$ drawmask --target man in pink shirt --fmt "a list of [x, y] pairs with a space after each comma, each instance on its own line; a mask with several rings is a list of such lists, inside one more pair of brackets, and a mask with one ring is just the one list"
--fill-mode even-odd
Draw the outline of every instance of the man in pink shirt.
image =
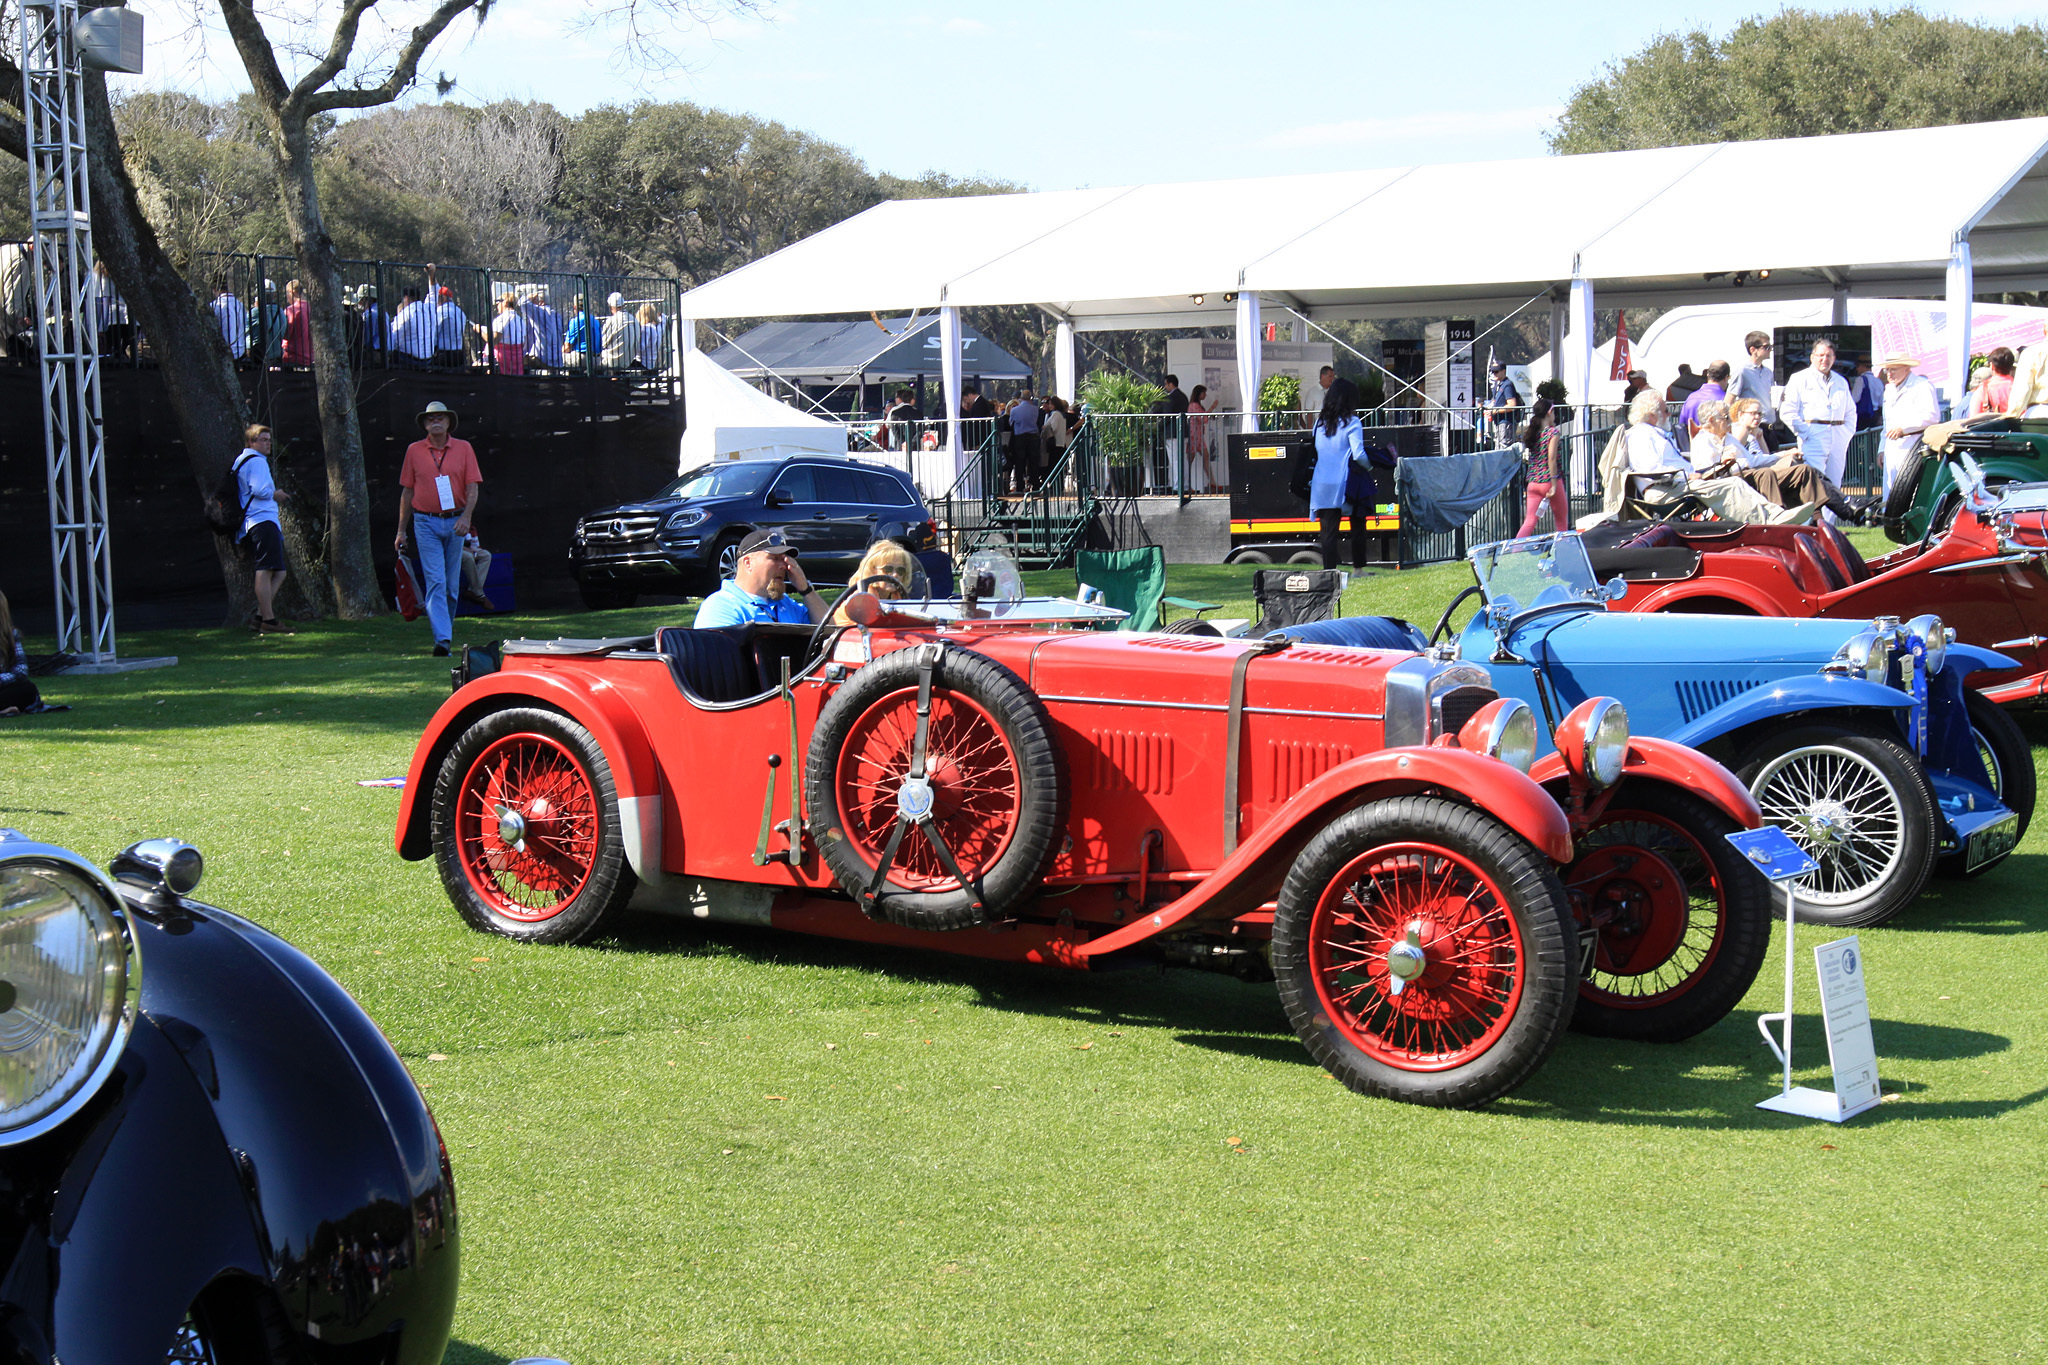
[[416, 417], [427, 437], [409, 446], [402, 465], [397, 548], [402, 555], [409, 541], [415, 547], [422, 571], [421, 596], [435, 638], [434, 655], [446, 657], [451, 653], [452, 626], [460, 584], [463, 541], [471, 529], [482, 482], [471, 443], [451, 437], [458, 416], [441, 401], [433, 401]]

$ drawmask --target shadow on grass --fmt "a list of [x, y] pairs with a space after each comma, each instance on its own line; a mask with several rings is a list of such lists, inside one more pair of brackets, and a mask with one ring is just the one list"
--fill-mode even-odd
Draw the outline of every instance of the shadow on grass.
[[727, 924], [708, 924], [664, 915], [635, 913], [624, 917], [615, 931], [592, 946], [627, 952], [683, 955], [728, 952], [762, 963], [868, 972], [900, 982], [969, 989], [985, 1008], [1098, 1024], [1162, 1027], [1185, 1031], [1184, 1041], [1206, 1046], [1209, 1039], [1249, 1045], [1276, 1037], [1302, 1061], [1271, 983], [1247, 983], [1219, 974], [1141, 966], [1094, 972], [949, 954], [939, 950], [871, 944]]
[[[1738, 1010], [1705, 1034], [1674, 1046], [1581, 1037], [1568, 1038], [1535, 1077], [1492, 1107], [1506, 1115], [1575, 1122], [1687, 1128], [1773, 1129], [1802, 1121], [1753, 1107], [1780, 1088], [1783, 1072], [1756, 1032], [1757, 1010]], [[1882, 1068], [1909, 1062], [1943, 1062], [2008, 1051], [2010, 1038], [1960, 1027], [1873, 1020]], [[1885, 1077], [1884, 1091], [1905, 1096], [1857, 1117], [1856, 1124], [1947, 1118], [1993, 1118], [2037, 1103], [2048, 1095], [2047, 1088], [2001, 1100], [1925, 1100], [1926, 1086]], [[1809, 1066], [1824, 1053], [1821, 1016], [1800, 1014], [1794, 1020], [1795, 1055]], [[1825, 1075], [1807, 1082], [1819, 1089], [1828, 1085]]]
[[510, 1365], [511, 1358], [493, 1350], [454, 1338], [449, 1344], [441, 1365]]
[[1886, 924], [1884, 929], [1911, 933], [1963, 931], [1980, 934], [2013, 935], [2048, 931], [2048, 901], [2029, 891], [2048, 882], [2048, 853], [2016, 853], [1981, 877], [1965, 881], [1938, 879], [1931, 881], [1926, 892], [1900, 915]]

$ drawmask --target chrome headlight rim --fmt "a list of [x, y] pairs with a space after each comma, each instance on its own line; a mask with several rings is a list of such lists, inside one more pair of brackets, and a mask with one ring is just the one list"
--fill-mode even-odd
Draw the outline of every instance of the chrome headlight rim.
[[1621, 779], [1625, 766], [1630, 733], [1626, 709], [1620, 701], [1612, 698], [1597, 698], [1595, 710], [1586, 728], [1585, 755], [1587, 776], [1600, 788], [1610, 787]]
[[1517, 698], [1501, 698], [1490, 704], [1469, 720], [1459, 733], [1459, 746], [1501, 761], [1525, 774], [1529, 772], [1535, 760], [1538, 734], [1533, 711], [1527, 703]]
[[1941, 672], [1946, 662], [1946, 653], [1952, 634], [1937, 614], [1927, 613], [1916, 617], [1906, 623], [1907, 630], [1924, 645], [1923, 666], [1926, 673], [1930, 676]]
[[[96, 1096], [121, 1061], [139, 1015], [142, 983], [142, 960], [133, 920], [118, 890], [100, 870], [71, 851], [21, 837], [13, 831], [0, 831], [0, 875], [20, 869], [67, 875], [77, 880], [104, 916], [104, 933], [110, 940], [118, 977], [102, 995], [112, 1001], [112, 1007], [100, 1009], [94, 1034], [76, 1062], [17, 1117], [0, 1108], [0, 1150], [33, 1141], [70, 1120]], [[99, 976], [108, 976], [108, 964], [102, 963]]]
[[1890, 661], [1891, 637], [1889, 632], [1867, 629], [1845, 641], [1830, 665], [1830, 671], [1855, 675], [1880, 685], [1887, 684]]
[[664, 530], [674, 531], [701, 525], [709, 516], [708, 510], [700, 508], [684, 508], [671, 513], [665, 519], [663, 523]]

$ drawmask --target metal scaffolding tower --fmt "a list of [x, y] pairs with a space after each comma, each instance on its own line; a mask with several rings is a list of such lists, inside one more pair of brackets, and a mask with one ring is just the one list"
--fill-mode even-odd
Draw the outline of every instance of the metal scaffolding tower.
[[[50, 521], [57, 648], [81, 657], [90, 671], [113, 671], [117, 664], [100, 388], [98, 307], [101, 289], [94, 276], [84, 106], [84, 70], [141, 71], [141, 16], [119, 8], [83, 10], [76, 0], [34, 0], [21, 6], [21, 63], [29, 177], [31, 244]], [[149, 660], [142, 667], [175, 660]]]
[[82, 74], [71, 32], [79, 10], [71, 0], [22, 5], [22, 62], [36, 305], [36, 334], [41, 376], [58, 649], [101, 663], [115, 659], [115, 640], [98, 358], [98, 329], [93, 304], [90, 193], [87, 177]]

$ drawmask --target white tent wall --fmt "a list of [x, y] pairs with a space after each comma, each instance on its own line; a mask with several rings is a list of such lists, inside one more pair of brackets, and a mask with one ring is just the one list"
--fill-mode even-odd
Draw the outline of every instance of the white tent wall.
[[716, 461], [777, 458], [790, 454], [811, 453], [844, 456], [849, 452], [845, 426], [806, 414], [762, 394], [693, 347], [683, 351], [687, 425], [681, 441], [679, 471]]

